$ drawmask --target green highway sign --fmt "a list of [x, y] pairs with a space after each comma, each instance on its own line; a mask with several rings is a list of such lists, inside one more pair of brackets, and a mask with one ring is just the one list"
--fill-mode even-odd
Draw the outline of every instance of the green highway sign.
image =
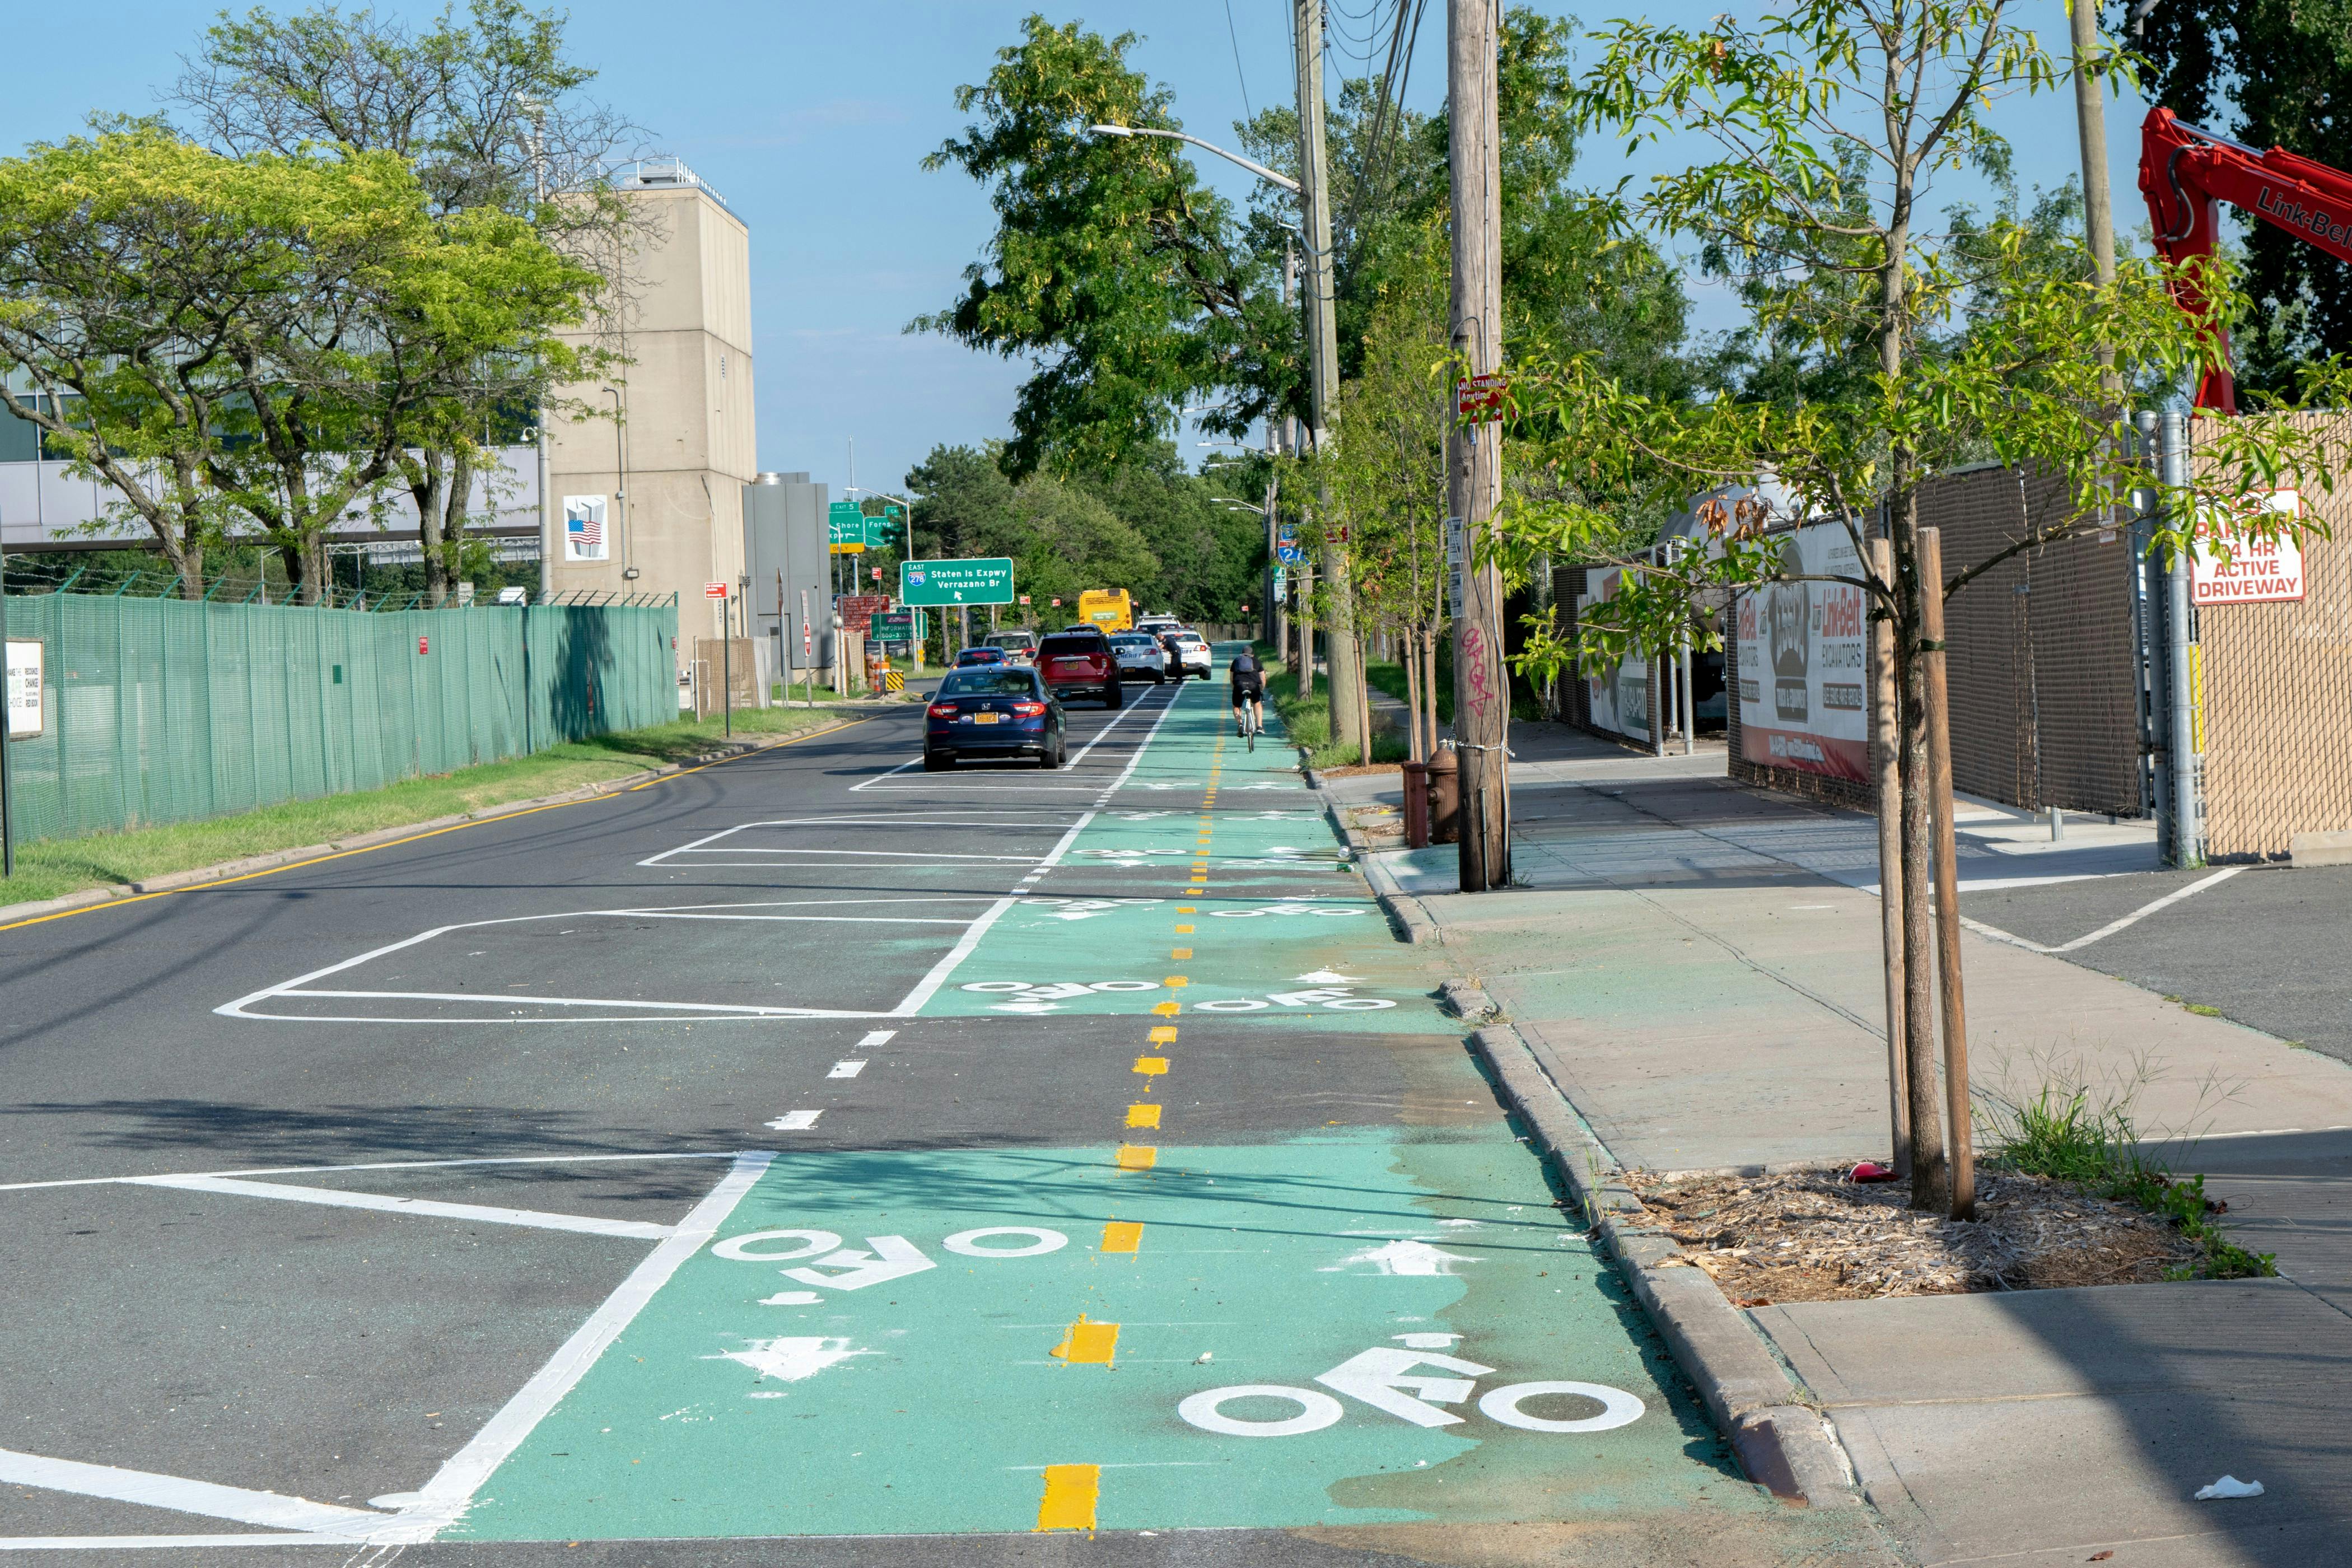
[[869, 546], [866, 521], [857, 502], [835, 501], [830, 504], [828, 519], [830, 552], [835, 553], [861, 553]]
[[1013, 563], [1008, 557], [961, 560], [938, 560], [901, 563], [901, 602], [910, 605], [970, 605], [1013, 603]]
[[887, 508], [884, 514], [868, 516], [864, 519], [863, 538], [868, 549], [877, 550], [903, 543], [905, 540], [904, 513], [896, 508]]
[[877, 613], [871, 618], [869, 635], [873, 639], [886, 644], [908, 643], [927, 639], [929, 633], [929, 616], [921, 610], [899, 609]]

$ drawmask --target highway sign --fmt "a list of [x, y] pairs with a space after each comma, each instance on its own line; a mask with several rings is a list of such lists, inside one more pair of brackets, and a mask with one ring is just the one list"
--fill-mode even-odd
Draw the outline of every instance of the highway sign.
[[885, 644], [908, 644], [928, 638], [929, 619], [925, 612], [908, 609], [877, 612], [871, 617], [869, 637]]
[[1306, 558], [1304, 549], [1299, 545], [1295, 525], [1283, 524], [1277, 526], [1276, 545], [1277, 559], [1287, 564], [1302, 564]]
[[983, 558], [980, 559], [917, 561], [900, 564], [901, 601], [909, 605], [942, 605], [1010, 604], [1014, 599], [1013, 562], [1008, 558]]
[[857, 502], [835, 501], [830, 504], [828, 516], [829, 547], [832, 553], [861, 553], [867, 548], [866, 521]]

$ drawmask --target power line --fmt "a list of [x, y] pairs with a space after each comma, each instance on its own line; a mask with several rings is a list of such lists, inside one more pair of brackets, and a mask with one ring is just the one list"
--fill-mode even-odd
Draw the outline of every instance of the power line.
[[1225, 0], [1225, 9], [1237, 75], [1245, 109], [1245, 121], [1254, 121], [1255, 116], [1250, 101], [1232, 7], [1232, 0]]

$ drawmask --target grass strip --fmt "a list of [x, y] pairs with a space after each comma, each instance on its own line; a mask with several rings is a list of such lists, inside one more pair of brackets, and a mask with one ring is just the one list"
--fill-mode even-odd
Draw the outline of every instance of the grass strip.
[[[706, 753], [725, 741], [725, 724], [717, 719], [689, 720], [559, 744], [529, 755], [399, 783], [381, 789], [289, 802], [224, 817], [18, 845], [16, 877], [0, 884], [0, 920], [10, 904], [53, 899], [91, 888], [124, 886], [168, 874], [565, 792]], [[788, 733], [837, 721], [847, 715], [820, 708], [751, 710], [735, 714], [732, 728], [737, 738]]]
[[2203, 1250], [2200, 1258], [2171, 1272], [2170, 1278], [2224, 1279], [2276, 1276], [2274, 1255], [2249, 1251], [2228, 1240], [2217, 1217], [2225, 1206], [2205, 1195], [2203, 1174], [2181, 1177], [2145, 1152], [2128, 1110], [2118, 1104], [2093, 1105], [2087, 1089], [2044, 1086], [2031, 1099], [2011, 1103], [1995, 1101], [1996, 1144], [1990, 1159], [2011, 1170], [2075, 1183], [2101, 1196], [2132, 1203], [2163, 1218]]
[[[1270, 666], [1265, 687], [1269, 702], [1281, 721], [1286, 736], [1292, 744], [1308, 749], [1307, 765], [1318, 770], [1358, 765], [1363, 761], [1357, 748], [1335, 742], [1331, 738], [1328, 688], [1320, 688], [1303, 700], [1297, 697], [1296, 676], [1285, 667]], [[1379, 763], [1402, 762], [1410, 755], [1403, 736], [1385, 731], [1374, 738], [1373, 761]]]

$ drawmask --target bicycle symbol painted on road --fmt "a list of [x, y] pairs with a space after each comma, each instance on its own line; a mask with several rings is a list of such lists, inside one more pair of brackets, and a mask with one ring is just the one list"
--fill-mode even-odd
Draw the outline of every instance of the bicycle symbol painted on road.
[[[1459, 1336], [1439, 1332], [1396, 1335], [1405, 1348], [1376, 1347], [1366, 1350], [1312, 1380], [1329, 1390], [1415, 1426], [1432, 1428], [1461, 1424], [1465, 1417], [1441, 1406], [1467, 1403], [1475, 1392], [1475, 1380], [1494, 1373], [1492, 1367], [1444, 1352]], [[1186, 1424], [1214, 1435], [1257, 1438], [1297, 1436], [1324, 1429], [1342, 1420], [1348, 1407], [1321, 1389], [1279, 1384], [1242, 1384], [1203, 1390], [1181, 1401], [1177, 1414]], [[1476, 1410], [1490, 1421], [1523, 1431], [1587, 1435], [1629, 1425], [1645, 1414], [1645, 1403], [1627, 1391], [1581, 1381], [1545, 1380], [1503, 1384], [1477, 1397]], [[1600, 1407], [1597, 1413], [1551, 1416], [1528, 1412], [1529, 1402], [1567, 1397]], [[1263, 1416], [1229, 1413], [1225, 1406], [1247, 1401], [1273, 1401], [1296, 1406], [1294, 1415]]]

